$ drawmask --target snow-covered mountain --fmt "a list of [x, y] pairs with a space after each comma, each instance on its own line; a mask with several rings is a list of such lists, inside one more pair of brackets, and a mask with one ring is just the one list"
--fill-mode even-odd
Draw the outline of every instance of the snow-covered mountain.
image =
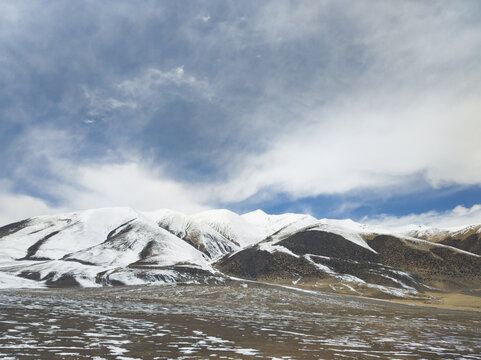
[[[173, 275], [168, 267], [186, 263], [209, 272], [213, 272], [209, 257], [173, 234], [159, 226], [151, 217], [127, 208], [105, 208], [61, 215], [36, 217], [6, 226], [0, 229], [0, 264], [2, 273], [12, 274], [37, 281], [30, 286], [38, 286], [37, 280], [42, 284], [56, 286], [73, 285], [92, 286], [105, 283], [139, 283], [143, 281], [135, 279], [137, 272], [143, 279], [146, 274], [140, 274], [138, 270], [129, 270], [137, 266], [155, 265], [159, 269], [167, 270], [166, 275]], [[10, 286], [16, 286], [9, 281]]]
[[221, 282], [231, 277], [287, 284], [291, 286], [310, 287], [355, 294], [379, 296], [410, 296], [431, 288], [479, 287], [481, 283], [481, 226], [473, 226], [452, 231], [422, 227], [410, 227], [388, 231], [346, 220], [316, 219], [310, 215], [294, 214], [269, 215], [259, 210], [242, 215], [226, 210], [212, 210], [193, 215], [188, 215], [165, 209], [152, 212], [139, 212], [129, 208], [104, 208], [52, 216], [40, 216], [20, 221], [0, 228], [0, 287], [91, 286], [191, 282]]
[[[424, 291], [434, 289], [453, 290], [477, 288], [481, 285], [481, 257], [474, 253], [438, 242], [416, 238], [399, 230], [387, 232], [348, 220], [333, 220], [323, 219], [306, 226], [292, 231], [279, 232], [258, 243], [244, 248], [221, 259], [216, 265], [223, 273], [238, 277], [266, 282], [273, 282], [339, 292], [356, 295], [368, 295], [378, 297], [415, 297]], [[437, 238], [443, 234], [457, 235], [464, 232], [448, 232], [441, 230], [435, 232]]]
[[[40, 216], [14, 223], [0, 228], [0, 287], [13, 286], [66, 286], [70, 285], [95, 286], [106, 284], [123, 284], [159, 282], [173, 282], [180, 279], [195, 278], [194, 274], [220, 276], [211, 264], [224, 255], [261, 240], [282, 228], [298, 221], [302, 224], [317, 221], [313, 218], [305, 215], [289, 214], [270, 216], [260, 211], [239, 215], [227, 210], [213, 210], [190, 216], [167, 209], [142, 213], [129, 208], [103, 208], [51, 216]], [[13, 276], [19, 276], [33, 281], [21, 281]]]

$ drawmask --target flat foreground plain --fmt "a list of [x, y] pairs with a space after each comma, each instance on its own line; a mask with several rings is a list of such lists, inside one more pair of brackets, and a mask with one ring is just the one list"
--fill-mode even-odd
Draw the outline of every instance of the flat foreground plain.
[[228, 285], [151, 286], [110, 287], [83, 289], [16, 290], [0, 291], [0, 359], [254, 359], [382, 359], [386, 358], [407, 359], [481, 359], [481, 316], [479, 312], [457, 311], [413, 306], [321, 293], [312, 293], [275, 286], [252, 283], [234, 282]]

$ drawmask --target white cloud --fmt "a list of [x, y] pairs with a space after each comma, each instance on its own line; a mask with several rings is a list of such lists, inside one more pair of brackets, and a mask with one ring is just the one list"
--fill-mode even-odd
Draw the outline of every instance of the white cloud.
[[51, 206], [41, 199], [21, 194], [17, 194], [3, 191], [0, 194], [0, 226], [2, 226], [23, 219], [44, 214], [53, 214], [63, 212], [63, 209]]
[[[245, 116], [264, 122], [279, 122], [278, 131], [256, 135], [266, 141], [265, 152], [246, 155], [228, 171], [234, 176], [225, 184], [219, 184], [218, 197], [224, 200], [239, 201], [265, 190], [284, 192], [295, 198], [323, 194], [338, 194], [360, 189], [408, 188], [416, 176], [435, 188], [453, 184], [472, 185], [481, 183], [481, 143], [478, 139], [481, 129], [480, 77], [479, 48], [481, 44], [481, 28], [465, 20], [467, 12], [463, 5], [427, 7], [420, 2], [405, 2], [400, 7], [388, 2], [378, 2], [373, 8], [360, 2], [337, 8], [330, 2], [315, 3], [306, 2], [299, 6], [292, 6], [287, 3], [273, 4], [265, 9], [283, 15], [267, 17], [260, 13], [257, 26], [264, 29], [266, 41], [296, 41], [303, 37], [332, 35], [332, 40], [326, 39], [326, 53], [332, 54], [333, 62], [307, 87], [289, 97], [285, 88], [272, 86], [265, 91], [272, 92], [268, 104]], [[286, 109], [284, 117], [295, 118], [298, 122], [273, 120], [270, 108]], [[344, 62], [350, 54], [354, 63], [347, 67], [336, 64]], [[342, 36], [332, 32], [342, 26]], [[326, 19], [326, 15], [333, 14], [333, 20]], [[330, 97], [325, 102], [326, 87]]]
[[82, 88], [85, 99], [88, 101], [89, 115], [92, 116], [97, 116], [107, 111], [124, 107], [132, 109], [137, 109], [137, 103], [131, 99], [127, 99], [123, 101], [110, 97], [106, 96], [102, 91], [89, 89], [85, 84]]
[[108, 98], [106, 101], [107, 105], [108, 103], [109, 108], [114, 109], [124, 107], [129, 107], [133, 109], [134, 109], [138, 106], [137, 105], [135, 102], [129, 101], [125, 102], [112, 98]]
[[455, 229], [470, 225], [481, 223], [481, 204], [476, 204], [469, 208], [460, 205], [450, 210], [443, 212], [431, 211], [419, 214], [414, 214], [398, 217], [385, 215], [381, 215], [377, 217], [369, 218], [367, 217], [362, 219], [361, 222], [379, 226], [383, 228], [397, 228], [409, 225], [423, 225], [437, 228], [446, 229], [452, 228]]
[[117, 86], [125, 96], [132, 97], [138, 97], [151, 96], [154, 92], [156, 94], [155, 87], [166, 84], [173, 84], [177, 86], [188, 86], [194, 89], [204, 96], [212, 96], [210, 87], [206, 81], [197, 79], [195, 76], [185, 73], [183, 65], [166, 72], [160, 70], [156, 68], [150, 68], [142, 72], [139, 76], [120, 82]]
[[7, 191], [0, 192], [0, 226], [12, 222], [33, 216], [103, 207], [127, 206], [142, 211], [148, 211], [167, 208], [186, 213], [193, 213], [209, 209], [204, 204], [207, 199], [200, 193], [195, 191], [187, 186], [170, 179], [159, 169], [148, 168], [140, 161], [115, 164], [102, 163], [85, 165], [77, 168], [72, 164], [68, 164], [69, 170], [57, 165], [56, 170], [61, 171], [68, 171], [68, 175], [63, 175], [55, 185], [50, 181], [37, 183], [38, 187], [49, 186], [53, 187], [47, 190], [62, 205], [52, 206], [42, 199]]
[[[360, 188], [375, 188], [404, 186], [413, 175], [422, 174], [427, 182], [436, 187], [455, 183], [464, 185], [481, 184], [481, 146], [477, 138], [481, 131], [481, 123], [478, 115], [481, 111], [481, 103], [474, 97], [462, 99], [447, 98], [408, 103], [402, 110], [396, 106], [381, 106], [375, 108], [352, 107], [308, 115], [315, 118], [311, 125], [290, 129], [274, 138], [267, 152], [246, 158], [240, 167], [240, 172], [227, 184], [222, 186], [221, 198], [240, 200], [250, 196], [264, 188], [271, 188], [299, 197], [321, 194], [343, 193]], [[316, 122], [315, 117], [323, 119]]]
[[[155, 210], [161, 208], [168, 208], [187, 213], [192, 213], [208, 209], [205, 204], [208, 200], [207, 194], [201, 192], [196, 188], [173, 180], [165, 170], [159, 165], [130, 153], [120, 151], [111, 156], [105, 156], [95, 161], [84, 162], [74, 159], [74, 155], [82, 144], [82, 140], [75, 138], [70, 132], [47, 128], [33, 128], [18, 140], [11, 153], [17, 160], [14, 176], [15, 180], [0, 180], [0, 223], [20, 220], [30, 216], [102, 207], [119, 206], [127, 206], [142, 211]], [[58, 206], [52, 206], [43, 199], [13, 192], [11, 184], [19, 180], [29, 183], [29, 187], [42, 194], [42, 197], [54, 199]]]
[[142, 120], [145, 115], [155, 111], [162, 106], [167, 96], [173, 94], [190, 99], [194, 95], [210, 101], [214, 95], [213, 89], [207, 81], [199, 79], [185, 71], [183, 66], [179, 66], [168, 71], [162, 71], [156, 68], [151, 68], [141, 71], [139, 75], [112, 83], [105, 89], [92, 89], [84, 85], [82, 87], [83, 94], [88, 103], [88, 114], [92, 117], [99, 117], [103, 119], [110, 117], [116, 119], [119, 118], [110, 114], [111, 110], [128, 110], [132, 111], [132, 117], [139, 125], [150, 120]]
[[[200, 64], [198, 73], [193, 65], [164, 68], [153, 58], [147, 58], [136, 74], [125, 77], [118, 73], [95, 83], [104, 85], [98, 88], [83, 87], [89, 110], [85, 123], [101, 122], [102, 118], [125, 119], [136, 129], [158, 117], [153, 117], [171, 94], [190, 100], [195, 96], [209, 100], [215, 95], [220, 98], [211, 107], [219, 106], [223, 122], [209, 122], [210, 112], [201, 112], [195, 129], [178, 126], [184, 131], [204, 131], [226, 143], [240, 142], [236, 148], [214, 149], [200, 165], [214, 165], [225, 169], [222, 183], [184, 184], [174, 181], [159, 163], [153, 166], [131, 151], [138, 142], [115, 138], [120, 147], [101, 159], [86, 159], [77, 166], [76, 148], [82, 140], [68, 134], [60, 135], [53, 130], [31, 131], [31, 135], [18, 142], [15, 154], [6, 156], [7, 161], [20, 161], [14, 175], [20, 179], [38, 179], [31, 169], [45, 167], [52, 177], [32, 186], [46, 189], [50, 196], [60, 198], [68, 208], [120, 204], [149, 209], [158, 202], [175, 203], [186, 209], [201, 207], [209, 200], [218, 203], [244, 200], [262, 190], [273, 196], [283, 191], [293, 198], [323, 194], [338, 194], [360, 189], [410, 188], [414, 176], [421, 177], [433, 187], [455, 184], [481, 184], [481, 118], [479, 49], [481, 45], [479, 22], [469, 21], [470, 2], [439, 2], [433, 5], [415, 1], [395, 2], [310, 1], [296, 2], [271, 1], [239, 13], [237, 5], [223, 14], [196, 9], [188, 22], [173, 30], [186, 45]], [[35, 69], [57, 67], [43, 52], [35, 51], [26, 58], [34, 59]], [[144, 27], [138, 12], [151, 15], [153, 8], [124, 6], [118, 14], [137, 15], [132, 18]], [[204, 153], [210, 142], [185, 141], [189, 154]], [[114, 20], [107, 16], [108, 42], [121, 36]], [[200, 15], [215, 14], [216, 21], [198, 32]], [[11, 21], [22, 19], [22, 12], [0, 4]], [[158, 8], [154, 18], [164, 20], [168, 13]], [[184, 53], [168, 61], [183, 64]], [[44, 32], [26, 31], [38, 37], [47, 38]], [[151, 143], [149, 147], [163, 150], [159, 144]], [[115, 174], [115, 183], [109, 180], [108, 173]], [[199, 72], [212, 78], [201, 78]], [[171, 162], [177, 156], [169, 154]]]
[[207, 209], [202, 203], [205, 199], [200, 194], [195, 192], [187, 186], [172, 180], [159, 168], [147, 168], [146, 163], [138, 162], [127, 162], [116, 164], [91, 164], [79, 167], [73, 175], [72, 183], [60, 186], [56, 191], [63, 204], [72, 209], [83, 209], [114, 206], [127, 206], [144, 211], [162, 208], [168, 208], [187, 213], [192, 213]]
[[[18, 167], [17, 176], [24, 177], [29, 175], [30, 167], [41, 158], [49, 161], [41, 163], [43, 168], [54, 175], [54, 179], [38, 177], [32, 179], [31, 185], [43, 190], [48, 196], [56, 199], [56, 206], [50, 204], [41, 198], [15, 193], [12, 189], [12, 182], [4, 180], [0, 182], [1, 187], [0, 196], [0, 225], [33, 216], [101, 207], [120, 206], [127, 206], [140, 210], [153, 210], [161, 208], [168, 208], [188, 213], [193, 213], [208, 209], [219, 196], [219, 190], [226, 190], [210, 184], [184, 184], [171, 179], [163, 168], [133, 155], [123, 157], [122, 161], [110, 159], [82, 164], [68, 159], [72, 150], [78, 146], [69, 133], [63, 131], [48, 129], [32, 129], [18, 145], [24, 149], [26, 157], [21, 162], [24, 166]], [[394, 228], [410, 224], [418, 224], [442, 228], [449, 228], [481, 223], [481, 204], [468, 208], [460, 206], [445, 212], [430, 211], [422, 214], [412, 214], [400, 217], [385, 215], [362, 219], [363, 222], [387, 228]], [[331, 138], [328, 132], [324, 140]], [[222, 194], [220, 198], [226, 198], [227, 194]], [[331, 187], [336, 188], [336, 184], [332, 182]], [[239, 189], [244, 188], [239, 183]], [[307, 165], [302, 163], [301, 168]]]

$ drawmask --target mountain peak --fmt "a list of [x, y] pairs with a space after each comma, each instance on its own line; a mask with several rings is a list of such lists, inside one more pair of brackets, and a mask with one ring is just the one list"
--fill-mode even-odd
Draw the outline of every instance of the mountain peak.
[[[460, 274], [458, 279], [450, 279], [446, 284], [465, 285], [464, 273], [472, 279], [481, 278], [481, 235], [479, 226], [472, 226], [457, 232], [426, 227], [406, 228], [401, 231], [386, 231], [348, 219], [342, 220], [316, 219], [309, 215], [291, 213], [270, 215], [260, 209], [241, 215], [226, 209], [217, 209], [189, 215], [167, 209], [150, 212], [141, 212], [124, 207], [94, 209], [51, 216], [41, 216], [0, 227], [0, 287], [91, 286], [125, 284], [163, 283], [217, 281], [233, 276], [262, 281], [294, 281], [298, 284], [318, 284], [339, 282], [342, 286], [370, 294], [375, 288], [385, 294], [397, 294], [420, 291], [430, 286], [437, 286], [427, 274]], [[16, 283], [11, 279], [22, 278]], [[415, 264], [407, 268], [406, 263]]]

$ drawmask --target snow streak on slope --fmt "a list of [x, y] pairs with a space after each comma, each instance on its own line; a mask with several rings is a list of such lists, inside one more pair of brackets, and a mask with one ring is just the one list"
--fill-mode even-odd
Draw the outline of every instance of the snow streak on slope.
[[[430, 238], [442, 234], [463, 236], [464, 246], [472, 246], [474, 236], [478, 236], [480, 227], [470, 227], [454, 233], [431, 229], [409, 233], [383, 230], [348, 220], [318, 220], [309, 215], [293, 214], [269, 215], [260, 210], [241, 215], [223, 209], [207, 211], [192, 216], [165, 209], [152, 212], [138, 212], [129, 208], [103, 208], [51, 216], [39, 216], [0, 228], [0, 287], [63, 286], [96, 286], [118, 284], [173, 283], [180, 281], [205, 281], [206, 277], [216, 278], [221, 275], [213, 266], [228, 253], [230, 257], [247, 249], [295, 258], [295, 266], [316, 265], [317, 269], [335, 267], [334, 258], [349, 262], [358, 260], [345, 258], [347, 249], [357, 256], [364, 254], [365, 259], [379, 255], [368, 240], [380, 234], [392, 235], [412, 248], [435, 248], [477, 257], [469, 252], [457, 249], [442, 243], [434, 244], [418, 238]], [[297, 252], [297, 244], [286, 240], [293, 237], [306, 241], [306, 245], [318, 247], [315, 241], [325, 247], [314, 252]], [[337, 255], [323, 255], [322, 250], [327, 249]], [[380, 276], [392, 276], [392, 270], [382, 269], [387, 272]], [[334, 234], [339, 237], [326, 237], [321, 234]], [[344, 274], [343, 279], [356, 276]], [[409, 244], [417, 241], [418, 245]]]
[[4, 275], [0, 286], [12, 286], [12, 279], [21, 276], [17, 282], [19, 286], [47, 285], [60, 286], [82, 285], [87, 286], [116, 283], [134, 284], [150, 282], [175, 282], [178, 277], [186, 278], [185, 273], [218, 276], [210, 264], [224, 255], [239, 249], [243, 246], [260, 241], [288, 225], [292, 230], [316, 221], [307, 215], [289, 214], [271, 216], [259, 211], [241, 216], [227, 210], [214, 210], [191, 216], [165, 209], [147, 213], [141, 213], [129, 208], [104, 208], [50, 216], [38, 216], [0, 229], [0, 270]]
[[238, 243], [228, 239], [223, 235], [215, 230], [207, 223], [193, 217], [174, 211], [165, 209], [154, 212], [144, 214], [156, 222], [157, 225], [191, 245], [195, 248], [204, 253], [211, 259], [217, 259], [226, 254], [238, 248]]
[[264, 230], [264, 234], [268, 234], [264, 238], [272, 234], [276, 234], [278, 236], [296, 231], [306, 226], [316, 223], [318, 220], [309, 215], [289, 213], [278, 215], [269, 215], [261, 210], [257, 210], [243, 215], [241, 216], [249, 222], [256, 225]]
[[[337, 220], [323, 219], [319, 220], [307, 215], [302, 216], [298, 214], [285, 214], [286, 215], [284, 222], [288, 224], [280, 228], [279, 232], [273, 232], [273, 235], [267, 240], [273, 244], [276, 244], [287, 237], [292, 235], [297, 232], [302, 231], [323, 231], [337, 234], [359, 246], [363, 247], [373, 252], [375, 252], [366, 242], [363, 238], [363, 235], [367, 235], [375, 233], [375, 229], [362, 224], [357, 223], [351, 220]], [[272, 222], [274, 216], [265, 214], [269, 220], [263, 222], [268, 224]], [[284, 217], [284, 215], [278, 215]]]
[[223, 209], [211, 210], [200, 213], [193, 216], [193, 219], [208, 225], [229, 240], [241, 247], [257, 242], [269, 235], [264, 226], [251, 222], [239, 215], [231, 211]]
[[[118, 280], [118, 283], [143, 283], [155, 280], [155, 276], [147, 276], [148, 270], [132, 270], [131, 267], [156, 267], [158, 280], [165, 280], [166, 276], [170, 279], [174, 274], [167, 267], [185, 266], [212, 274], [216, 273], [209, 264], [210, 258], [181, 239], [158, 226], [152, 218], [128, 208], [105, 208], [76, 213], [38, 217], [27, 220], [0, 233], [0, 245], [4, 250], [0, 252], [0, 270], [8, 274], [8, 280], [13, 275], [19, 275], [26, 278], [37, 280], [39, 286], [46, 284], [61, 286], [79, 285], [86, 286], [93, 286], [108, 282], [105, 277], [117, 278], [122, 277], [124, 281]], [[19, 277], [18, 286], [30, 285], [34, 282], [25, 282]], [[8, 286], [5, 279], [0, 285]]]
[[0, 272], [0, 289], [21, 288], [40, 288], [45, 286], [36, 281], [27, 279], [20, 278], [17, 276], [7, 273]]
[[362, 236], [364, 234], [370, 234], [375, 232], [374, 229], [368, 227], [368, 226], [360, 224], [349, 219], [345, 220], [335, 220], [323, 219], [314, 227], [310, 230], [320, 230], [334, 233], [339, 235], [350, 241], [371, 251], [375, 252], [365, 241]]
[[63, 259], [72, 260], [78, 260], [85, 263], [91, 263], [95, 265], [123, 267], [139, 262], [150, 263], [159, 266], [168, 266], [180, 263], [189, 263], [197, 265], [205, 269], [209, 269], [209, 267], [206, 256], [179, 238], [173, 235], [167, 231], [152, 224], [136, 219], [121, 228], [102, 243], [92, 247], [69, 254]]
[[140, 216], [137, 212], [129, 208], [104, 208], [75, 213], [71, 213], [52, 216], [42, 216], [29, 219], [25, 227], [14, 233], [0, 238], [0, 245], [2, 249], [0, 257], [0, 262], [5, 262], [17, 259], [58, 259], [69, 253], [87, 248], [103, 242], [112, 230]]
[[[450, 246], [390, 232], [384, 232], [377, 228], [357, 223], [351, 220], [335, 220], [324, 219], [310, 223], [303, 227], [295, 222], [291, 232], [288, 226], [260, 242], [240, 250], [219, 261], [216, 266], [224, 272], [238, 277], [264, 281], [288, 281], [297, 286], [328, 286], [332, 290], [339, 288], [348, 289], [350, 293], [381, 293], [395, 297], [404, 297], [415, 296], [420, 291], [432, 289], [431, 285], [449, 288], [468, 284], [481, 283], [481, 263], [478, 255]], [[478, 231], [478, 227], [472, 227], [467, 233]]]

